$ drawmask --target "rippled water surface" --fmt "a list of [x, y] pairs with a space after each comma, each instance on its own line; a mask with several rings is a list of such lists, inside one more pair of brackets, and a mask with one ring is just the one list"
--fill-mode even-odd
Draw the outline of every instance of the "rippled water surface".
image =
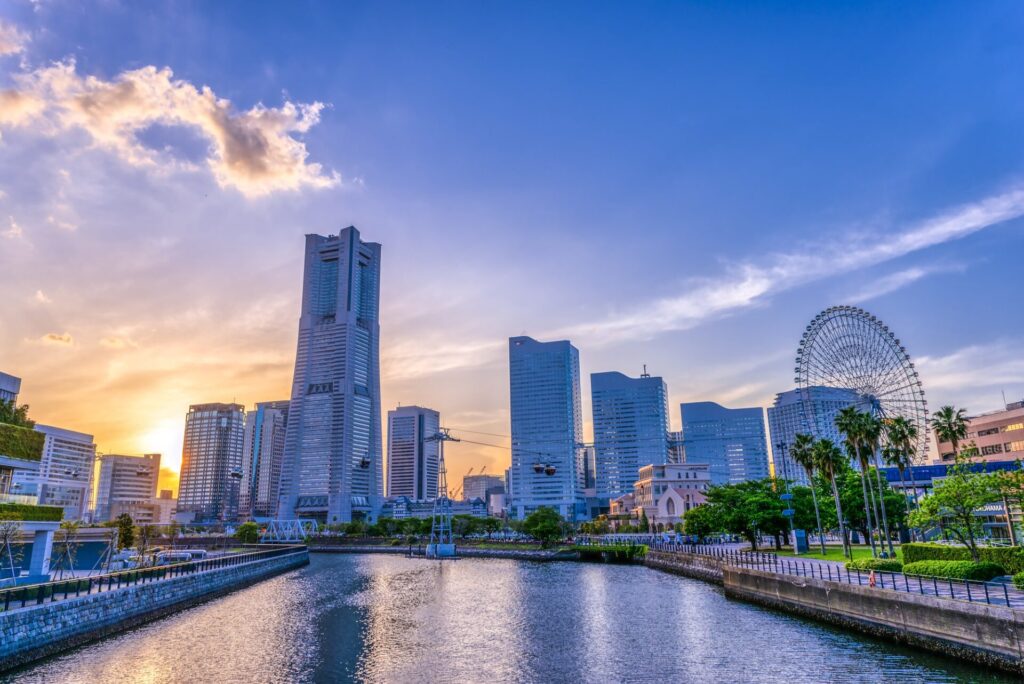
[[22, 682], [324, 682], [347, 681], [390, 682], [987, 682], [1017, 681], [983, 670], [726, 599], [719, 588], [640, 567], [469, 559], [446, 563], [382, 555], [314, 555], [310, 566], [44, 662], [3, 680]]

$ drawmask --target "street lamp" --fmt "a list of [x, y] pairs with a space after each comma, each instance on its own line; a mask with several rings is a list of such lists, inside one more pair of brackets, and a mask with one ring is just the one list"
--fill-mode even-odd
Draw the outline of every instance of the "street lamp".
[[789, 481], [787, 469], [787, 462], [785, 456], [787, 444], [781, 441], [776, 444], [776, 447], [781, 454], [783, 477], [785, 484], [785, 491], [780, 497], [786, 507], [783, 511], [783, 515], [788, 518], [789, 523], [794, 555], [799, 555], [799, 550], [796, 538], [794, 520], [795, 510], [792, 506], [793, 497], [789, 489]]

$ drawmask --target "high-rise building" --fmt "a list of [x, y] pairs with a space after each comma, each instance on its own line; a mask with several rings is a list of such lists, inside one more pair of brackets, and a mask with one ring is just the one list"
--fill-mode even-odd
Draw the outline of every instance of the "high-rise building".
[[81, 520], [86, 518], [89, 512], [96, 452], [96, 446], [91, 435], [56, 427], [36, 424], [35, 430], [46, 435], [38, 470], [15, 470], [10, 490], [17, 495], [35, 497], [35, 504], [63, 507], [65, 520]]
[[619, 372], [591, 373], [592, 402], [597, 496], [615, 498], [633, 490], [641, 466], [662, 465], [668, 458], [668, 398], [667, 387], [662, 378], [647, 375], [637, 378], [631, 378]]
[[668, 437], [669, 444], [668, 449], [668, 463], [675, 464], [681, 464], [685, 462], [685, 445], [681, 431], [671, 431]]
[[176, 512], [177, 502], [171, 490], [160, 490], [159, 495], [151, 500], [154, 513], [154, 524], [167, 525], [171, 523]]
[[244, 519], [255, 517], [271, 517], [276, 514], [279, 492], [289, 406], [289, 400], [256, 403], [254, 410], [246, 413], [239, 501], [239, 516]]
[[114, 520], [122, 514], [127, 513], [137, 522], [157, 522], [151, 509], [152, 501], [156, 493], [161, 461], [161, 454], [148, 454], [141, 456], [109, 454], [103, 454], [98, 457], [99, 469], [96, 493], [95, 522], [105, 522]]
[[504, 480], [500, 475], [480, 474], [475, 475], [467, 475], [463, 477], [462, 494], [462, 500], [467, 501], [471, 501], [478, 499], [488, 502], [491, 494], [505, 494], [505, 484]]
[[438, 433], [440, 428], [440, 414], [432, 409], [416, 406], [403, 406], [388, 412], [387, 497], [405, 496], [414, 501], [434, 500], [438, 494], [439, 443], [435, 440], [427, 440]]
[[328, 523], [351, 521], [353, 517], [375, 518], [382, 502], [384, 478], [382, 447], [379, 363], [379, 297], [381, 245], [362, 241], [356, 228], [348, 227], [335, 236], [307, 235], [302, 299], [294, 377], [288, 423], [278, 511], [278, 518], [312, 517]]
[[768, 454], [763, 409], [759, 407], [730, 409], [713, 402], [681, 403], [682, 429], [687, 464], [709, 464], [712, 484], [740, 483], [747, 480], [762, 479], [769, 476]]
[[[769, 427], [775, 476], [801, 484], [807, 484], [806, 471], [792, 459], [791, 449], [797, 433], [808, 434], [818, 439], [828, 439], [841, 446], [844, 438], [835, 425], [835, 416], [845, 407], [858, 404], [861, 400], [860, 395], [853, 390], [820, 386], [815, 386], [805, 389], [794, 389], [777, 395], [773, 406], [766, 409]], [[814, 426], [809, 420], [804, 401], [805, 397], [813, 403]]]
[[192, 515], [195, 522], [229, 522], [237, 519], [244, 439], [244, 406], [237, 404], [211, 403], [191, 406], [186, 418], [177, 512]]
[[510, 401], [512, 452], [511, 476], [513, 485], [510, 513], [520, 520], [539, 507], [553, 507], [561, 516], [574, 520], [586, 514], [583, 493], [585, 474], [582, 440], [579, 357], [578, 350], [567, 341], [540, 342], [528, 337], [514, 337], [509, 339], [510, 361]]
[[17, 377], [1, 372], [0, 373], [0, 401], [12, 402], [16, 403], [18, 395], [20, 391], [21, 379]]
[[[1024, 459], [1024, 401], [1006, 404], [1005, 409], [967, 417], [968, 429], [967, 439], [961, 440], [958, 447], [960, 451], [969, 446], [977, 447], [977, 460], [986, 461], [1005, 461]], [[938, 457], [935, 463], [951, 463], [954, 459], [952, 443], [940, 441], [937, 435], [932, 434], [937, 446]]]

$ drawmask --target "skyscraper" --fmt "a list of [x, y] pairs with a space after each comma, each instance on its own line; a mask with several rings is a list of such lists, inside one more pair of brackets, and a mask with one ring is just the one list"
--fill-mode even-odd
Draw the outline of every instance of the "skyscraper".
[[631, 378], [619, 372], [591, 373], [592, 402], [597, 496], [615, 498], [632, 491], [641, 467], [647, 465], [661, 465], [667, 462], [669, 446], [668, 402], [667, 387], [662, 378], [645, 374], [639, 378]]
[[36, 424], [35, 430], [46, 435], [38, 470], [15, 470], [11, 487], [18, 495], [35, 496], [37, 504], [63, 507], [65, 520], [82, 520], [87, 516], [92, 492], [93, 473], [96, 454], [96, 446], [91, 435], [56, 427]]
[[233, 521], [237, 519], [244, 435], [244, 406], [236, 404], [210, 403], [191, 406], [186, 418], [179, 493], [178, 513], [192, 513], [196, 522]]
[[258, 403], [246, 416], [239, 502], [239, 513], [242, 518], [261, 517], [272, 517], [276, 512], [278, 500], [289, 404], [288, 400]]
[[502, 476], [481, 473], [473, 475], [467, 475], [463, 477], [462, 492], [462, 500], [467, 501], [472, 501], [476, 499], [482, 499], [485, 503], [489, 501], [489, 496], [493, 494], [505, 494], [505, 483]]
[[528, 337], [514, 337], [509, 339], [510, 361], [510, 401], [512, 452], [511, 481], [514, 485], [512, 491], [511, 514], [520, 519], [540, 507], [552, 507], [566, 518], [575, 519], [585, 514], [584, 492], [585, 468], [583, 457], [579, 359], [578, 350], [567, 341], [540, 342]]
[[145, 522], [143, 516], [155, 518], [152, 501], [156, 493], [161, 459], [161, 454], [148, 454], [141, 456], [102, 454], [98, 459], [100, 463], [96, 496], [95, 522], [104, 522], [113, 520], [124, 513], [128, 513], [136, 522]]
[[0, 373], [0, 401], [5, 401], [16, 402], [20, 391], [21, 379], [17, 377], [1, 372]]
[[278, 510], [278, 518], [312, 517], [330, 523], [351, 521], [353, 517], [375, 518], [382, 502], [384, 478], [382, 447], [379, 367], [379, 294], [381, 245], [362, 241], [355, 227], [347, 227], [337, 236], [307, 235], [303, 287], [296, 360], [287, 431]]
[[[777, 395], [773, 406], [767, 409], [767, 413], [772, 449], [775, 476], [803, 484], [807, 484], [806, 471], [792, 459], [791, 448], [797, 433], [804, 433], [819, 438], [826, 438], [841, 446], [844, 438], [835, 426], [834, 419], [841, 409], [851, 405], [858, 405], [861, 401], [860, 395], [852, 390], [820, 386], [813, 386], [806, 390], [794, 389]], [[810, 401], [814, 402], [814, 414], [817, 425], [809, 424], [803, 401], [805, 391]]]
[[387, 493], [388, 497], [403, 496], [415, 501], [434, 500], [438, 493], [438, 472], [439, 454], [437, 441], [425, 441], [438, 433], [440, 426], [439, 412], [418, 406], [404, 406], [388, 412], [388, 442]]
[[768, 456], [763, 409], [759, 407], [751, 408], [728, 409], [714, 402], [681, 403], [682, 425], [686, 464], [697, 464], [702, 463], [710, 465], [711, 484], [739, 483], [747, 480], [762, 479], [769, 476]]

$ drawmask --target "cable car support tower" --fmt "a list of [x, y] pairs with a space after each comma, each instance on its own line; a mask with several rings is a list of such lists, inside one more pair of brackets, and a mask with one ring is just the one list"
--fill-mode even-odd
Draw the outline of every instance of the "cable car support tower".
[[430, 538], [425, 555], [429, 558], [455, 558], [456, 552], [452, 531], [452, 522], [451, 501], [449, 497], [444, 456], [444, 442], [449, 441], [459, 442], [459, 439], [451, 436], [448, 428], [439, 428], [438, 432], [424, 441], [437, 441], [439, 450], [438, 473], [439, 479], [437, 496], [434, 501]]

